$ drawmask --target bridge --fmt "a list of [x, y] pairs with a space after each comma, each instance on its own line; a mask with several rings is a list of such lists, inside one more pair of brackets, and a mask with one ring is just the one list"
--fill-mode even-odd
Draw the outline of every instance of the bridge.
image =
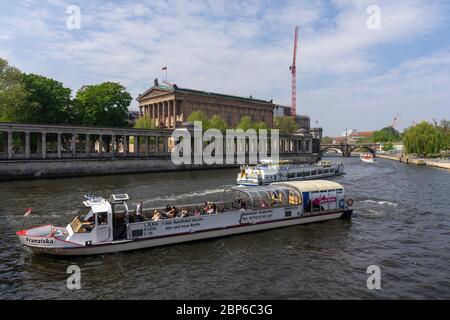
[[377, 143], [358, 143], [352, 144], [346, 143], [342, 143], [340, 144], [323, 144], [322, 143], [320, 152], [322, 156], [324, 154], [323, 153], [329, 150], [334, 150], [338, 152], [343, 154], [344, 157], [350, 157], [351, 153], [358, 149], [364, 149], [370, 152], [374, 155], [375, 155], [376, 150], [379, 150], [381, 144]]

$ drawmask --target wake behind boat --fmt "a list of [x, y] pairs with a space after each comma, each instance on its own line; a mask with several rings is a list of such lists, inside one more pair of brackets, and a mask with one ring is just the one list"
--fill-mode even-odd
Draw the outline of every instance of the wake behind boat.
[[210, 238], [290, 226], [351, 216], [353, 200], [345, 194], [344, 187], [338, 183], [322, 180], [315, 181], [275, 183], [267, 186], [249, 187], [232, 187], [224, 189], [222, 202], [209, 202], [173, 207], [144, 209], [141, 204], [134, 210], [130, 210], [127, 204], [129, 197], [125, 194], [112, 195], [109, 201], [99, 196], [86, 196], [84, 207], [67, 227], [56, 227], [52, 225], [40, 226], [16, 232], [20, 242], [36, 252], [54, 255], [91, 255], [139, 249]]
[[344, 163], [336, 163], [329, 161], [322, 161], [312, 164], [298, 163], [288, 160], [281, 160], [277, 162], [274, 162], [270, 160], [261, 160], [257, 165], [251, 166], [242, 166], [237, 178], [237, 184], [241, 185], [250, 186], [264, 185], [279, 181], [287, 181], [304, 180], [321, 179], [329, 177], [338, 176], [344, 174]]

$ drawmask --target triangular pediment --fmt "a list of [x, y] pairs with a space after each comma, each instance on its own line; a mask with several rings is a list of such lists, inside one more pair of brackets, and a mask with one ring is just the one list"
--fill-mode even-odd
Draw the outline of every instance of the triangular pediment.
[[166, 95], [173, 92], [173, 89], [163, 88], [157, 87], [153, 87], [149, 89], [141, 95], [139, 96], [137, 100], [139, 101], [160, 96]]

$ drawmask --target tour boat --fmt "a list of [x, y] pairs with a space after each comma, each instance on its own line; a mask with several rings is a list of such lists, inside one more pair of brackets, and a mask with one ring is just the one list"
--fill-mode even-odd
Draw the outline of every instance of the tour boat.
[[237, 178], [237, 184], [247, 186], [251, 186], [264, 185], [280, 181], [310, 180], [315, 179], [321, 179], [344, 174], [344, 163], [336, 163], [329, 161], [322, 161], [312, 164], [296, 163], [289, 160], [283, 160], [275, 162], [268, 160], [261, 160], [257, 165], [251, 166], [242, 166]]
[[344, 187], [336, 182], [322, 180], [298, 182], [281, 182], [265, 186], [249, 187], [236, 186], [224, 189], [221, 202], [200, 204], [182, 205], [170, 208], [138, 208], [130, 210], [126, 201], [130, 200], [127, 194], [113, 194], [109, 201], [99, 196], [86, 196], [85, 206], [66, 227], [57, 227], [50, 225], [21, 230], [16, 233], [22, 243], [36, 252], [54, 255], [90, 255], [132, 250], [251, 232], [341, 218], [349, 218], [352, 213], [353, 200], [345, 194]]
[[367, 163], [373, 163], [374, 161], [374, 157], [372, 153], [364, 153], [360, 155], [360, 160]]

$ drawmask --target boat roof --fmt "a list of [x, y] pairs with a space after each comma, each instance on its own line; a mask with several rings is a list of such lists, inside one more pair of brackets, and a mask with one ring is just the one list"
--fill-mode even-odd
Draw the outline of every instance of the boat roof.
[[335, 189], [345, 189], [342, 185], [333, 181], [323, 180], [311, 180], [309, 181], [289, 181], [272, 183], [271, 185], [288, 186], [293, 187], [302, 192], [323, 191]]

